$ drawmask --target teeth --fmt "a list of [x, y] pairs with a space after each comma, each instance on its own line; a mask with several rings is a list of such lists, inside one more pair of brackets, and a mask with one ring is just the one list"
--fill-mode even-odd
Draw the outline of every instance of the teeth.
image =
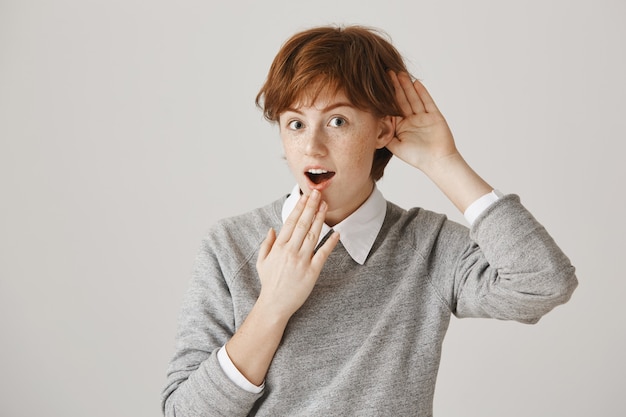
[[308, 173], [313, 174], [323, 174], [328, 173], [328, 171], [321, 169], [310, 169], [309, 168]]

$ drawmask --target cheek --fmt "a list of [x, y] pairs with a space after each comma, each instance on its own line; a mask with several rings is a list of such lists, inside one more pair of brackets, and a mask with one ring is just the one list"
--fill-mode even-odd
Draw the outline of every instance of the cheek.
[[284, 141], [282, 147], [284, 160], [285, 160], [290, 171], [295, 174], [294, 167], [298, 167], [298, 157], [299, 153], [295, 151], [294, 146], [288, 145]]
[[290, 168], [291, 168], [295, 161], [294, 160], [293, 152], [291, 152], [289, 148], [283, 147], [283, 156], [287, 163]]
[[293, 141], [288, 140], [288, 139], [281, 135], [281, 142], [283, 154], [287, 157], [290, 155], [293, 155], [294, 146], [293, 145]]
[[348, 163], [360, 168], [364, 167], [370, 170], [376, 149], [376, 145], [367, 134], [367, 132], [357, 132], [359, 133], [353, 137], [358, 138], [348, 145], [344, 151], [344, 155], [348, 155]]

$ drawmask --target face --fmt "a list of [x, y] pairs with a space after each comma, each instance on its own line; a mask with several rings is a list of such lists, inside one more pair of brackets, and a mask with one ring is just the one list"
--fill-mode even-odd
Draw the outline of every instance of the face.
[[379, 118], [368, 112], [356, 108], [352, 105], [343, 92], [339, 90], [336, 94], [322, 93], [312, 105], [296, 105], [280, 114], [279, 121], [281, 138], [288, 164], [303, 193], [308, 194], [314, 189], [319, 190], [328, 205], [326, 222], [331, 226], [343, 220], [358, 208], [369, 196], [373, 189], [374, 183], [370, 176], [373, 158], [375, 150], [383, 147], [394, 137], [393, 117]]

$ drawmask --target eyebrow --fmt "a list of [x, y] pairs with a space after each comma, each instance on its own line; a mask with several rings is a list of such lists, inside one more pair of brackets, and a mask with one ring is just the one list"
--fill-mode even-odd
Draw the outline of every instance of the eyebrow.
[[[352, 108], [356, 107], [352, 104], [348, 102], [337, 102], [331, 104], [325, 108], [321, 109], [321, 112], [327, 112], [339, 107], [348, 107]], [[302, 112], [297, 109], [296, 109], [289, 107], [283, 111], [283, 113], [287, 111], [294, 112], [299, 114], [303, 114]]]

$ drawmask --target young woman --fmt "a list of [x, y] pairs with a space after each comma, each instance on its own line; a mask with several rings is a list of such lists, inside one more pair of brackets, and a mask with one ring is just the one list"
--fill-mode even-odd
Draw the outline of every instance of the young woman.
[[[162, 403], [165, 416], [237, 415], [280, 416], [413, 415], [430, 417], [442, 342], [452, 313], [459, 317], [489, 317], [532, 323], [556, 306], [568, 300], [577, 283], [573, 267], [540, 223], [524, 208], [516, 195], [501, 195], [475, 173], [459, 154], [447, 123], [422, 83], [411, 79], [399, 53], [379, 32], [361, 27], [318, 27], [296, 34], [279, 50], [257, 99], [267, 119], [278, 124], [287, 161], [297, 184], [288, 195], [250, 213], [218, 222], [203, 241], [194, 275], [182, 308], [176, 353], [170, 364]], [[471, 228], [447, 220], [445, 216], [419, 208], [406, 211], [386, 200], [375, 186], [392, 154], [425, 173], [466, 216]]]

